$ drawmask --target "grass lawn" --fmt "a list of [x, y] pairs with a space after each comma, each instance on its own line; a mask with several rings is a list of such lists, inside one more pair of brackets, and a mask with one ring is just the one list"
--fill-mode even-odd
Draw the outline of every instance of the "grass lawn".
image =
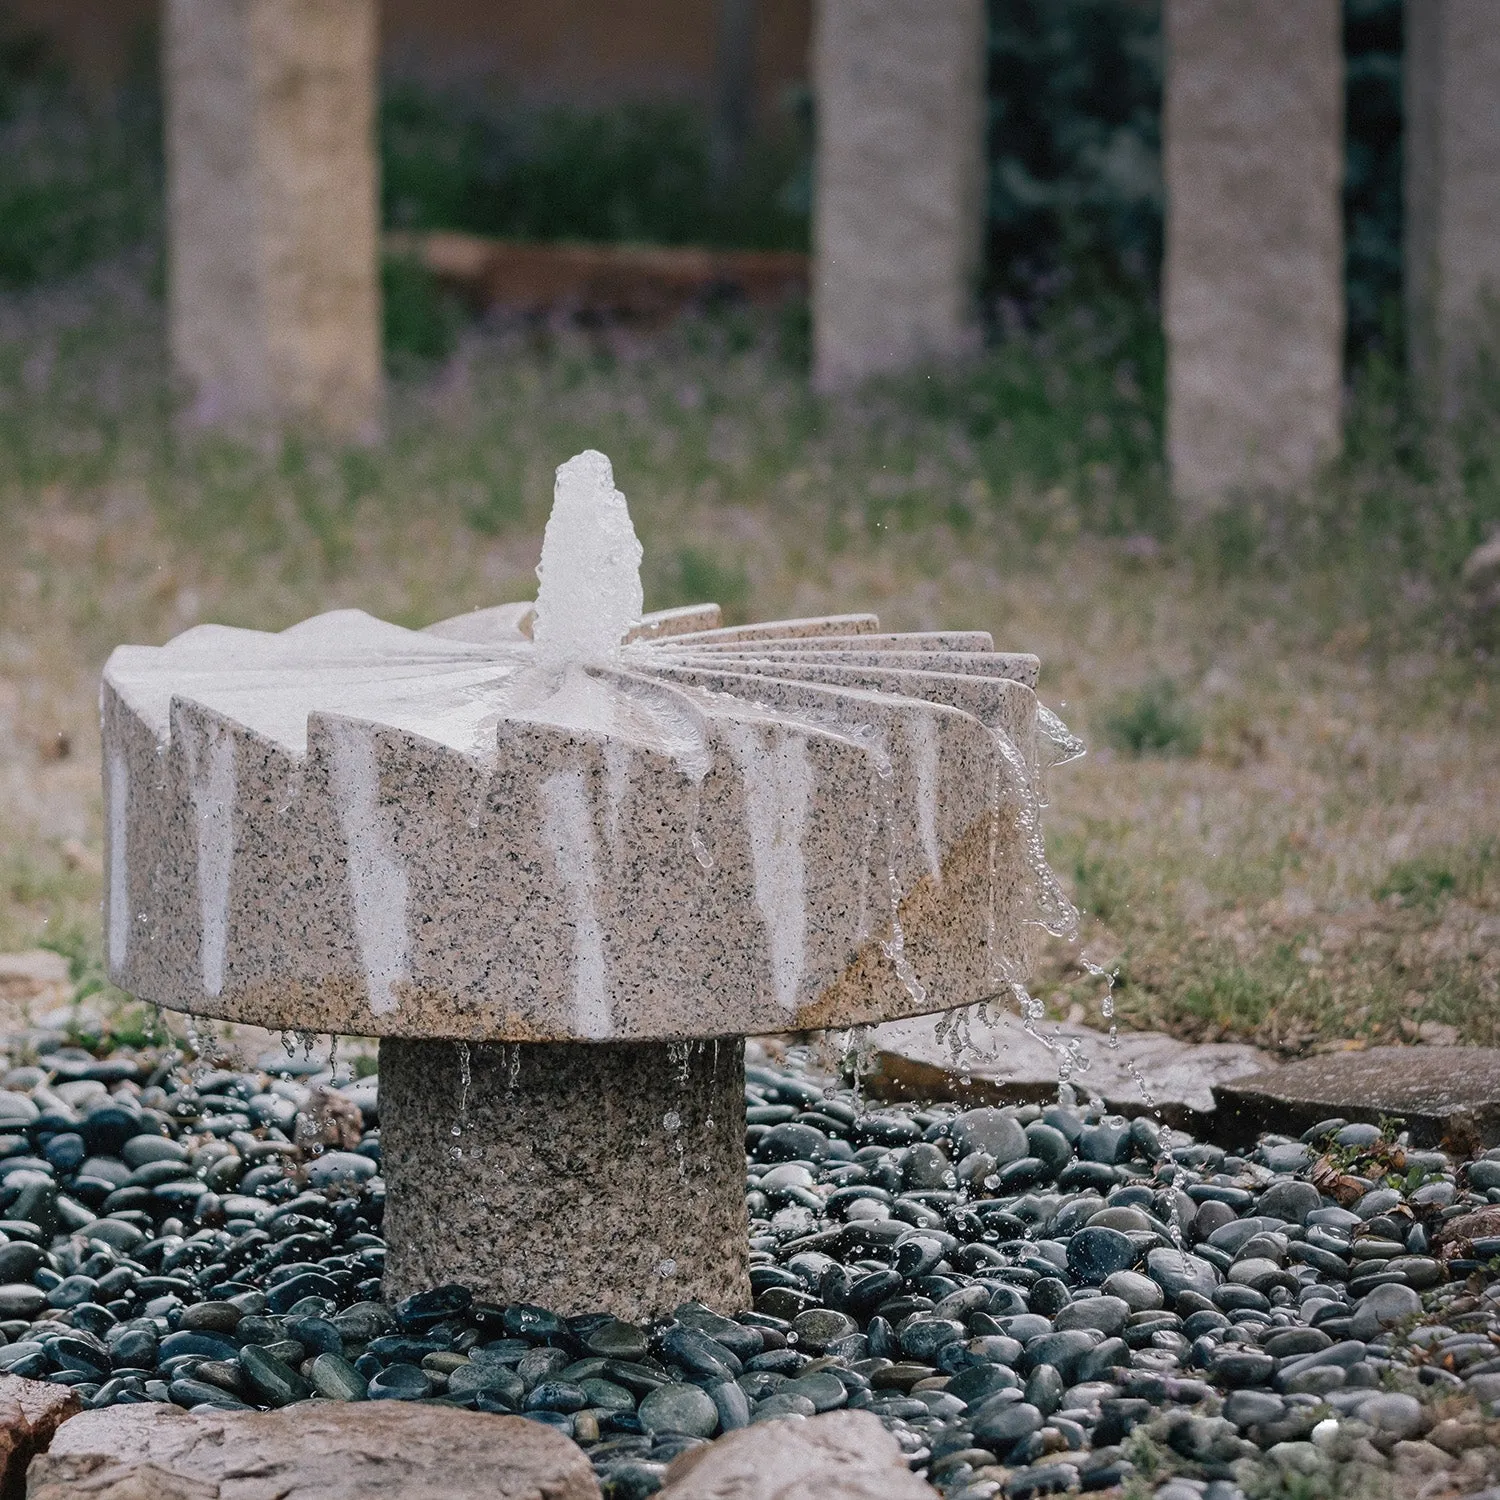
[[[1500, 685], [1493, 663], [1459, 646], [1447, 622], [1444, 563], [1343, 535], [1328, 508], [1436, 505], [1443, 486], [1379, 456], [1305, 500], [1306, 525], [1248, 510], [1192, 533], [1173, 529], [1158, 470], [1154, 359], [1135, 331], [1099, 312], [1011, 341], [961, 378], [918, 378], [838, 403], [813, 400], [796, 365], [798, 326], [723, 316], [648, 335], [554, 330], [470, 331], [443, 365], [411, 365], [393, 381], [389, 442], [378, 452], [230, 440], [177, 430], [149, 269], [125, 260], [77, 281], [0, 301], [0, 947], [59, 946], [85, 985], [98, 981], [101, 838], [96, 704], [99, 667], [118, 641], [157, 642], [200, 620], [278, 629], [320, 609], [351, 604], [409, 625], [530, 593], [555, 464], [587, 445], [610, 453], [645, 544], [648, 606], [716, 597], [733, 619], [873, 608], [891, 628], [980, 627], [1043, 658], [1042, 695], [1092, 746], [1089, 757], [1056, 773], [1047, 832], [1055, 866], [1086, 912], [1080, 949], [1120, 974], [1115, 1000], [1122, 1022], [1297, 1051], [1315, 1043], [1451, 1038], [1495, 1044], [1500, 1026]], [[1097, 1016], [1100, 991], [1066, 945], [1053, 945], [1037, 987], [1058, 1015]]]

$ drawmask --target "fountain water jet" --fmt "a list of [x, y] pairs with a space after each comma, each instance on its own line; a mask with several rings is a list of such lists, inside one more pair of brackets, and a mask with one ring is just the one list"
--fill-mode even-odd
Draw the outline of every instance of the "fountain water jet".
[[747, 1306], [742, 1065], [745, 1034], [854, 1026], [973, 1004], [1024, 977], [1038, 931], [1056, 922], [1054, 887], [1039, 860], [1036, 814], [1041, 763], [1035, 656], [996, 652], [986, 632], [883, 633], [871, 614], [723, 628], [712, 604], [641, 617], [640, 547], [604, 456], [587, 453], [563, 466], [543, 554], [539, 602], [481, 610], [413, 632], [350, 609], [316, 617], [278, 634], [200, 625], [159, 648], [119, 647], [105, 668], [103, 694], [110, 976], [123, 989], [171, 1009], [279, 1028], [380, 1036], [382, 1149], [387, 1188], [388, 1296], [459, 1280], [485, 1298], [644, 1319], [692, 1297], [722, 1308]]

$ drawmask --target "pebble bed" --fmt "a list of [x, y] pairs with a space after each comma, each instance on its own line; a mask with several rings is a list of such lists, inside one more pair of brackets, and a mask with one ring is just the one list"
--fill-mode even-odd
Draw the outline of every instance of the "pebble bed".
[[123, 1052], [102, 1059], [62, 1046], [0, 1079], [0, 1371], [72, 1386], [88, 1407], [158, 1400], [191, 1409], [275, 1408], [311, 1398], [428, 1400], [525, 1415], [570, 1434], [590, 1456], [609, 1500], [651, 1495], [672, 1457], [733, 1427], [845, 1407], [873, 1411], [947, 1500], [1115, 1489], [1165, 1500], [1226, 1500], [1328, 1475], [1349, 1493], [1379, 1493], [1378, 1483], [1445, 1472], [1472, 1492], [1500, 1477], [1493, 1404], [1500, 1396], [1500, 1206], [1500, 1150], [1470, 1162], [1402, 1147], [1371, 1126], [1328, 1121], [1298, 1140], [1267, 1136], [1242, 1155], [1086, 1108], [877, 1107], [788, 1065], [747, 1067], [747, 1183], [754, 1309], [733, 1320], [690, 1305], [659, 1327], [474, 1301], [464, 1287], [441, 1287], [390, 1307], [381, 1301], [383, 1186], [374, 1080], [332, 1088], [295, 1064], [278, 1073], [180, 1068], [178, 1058]]

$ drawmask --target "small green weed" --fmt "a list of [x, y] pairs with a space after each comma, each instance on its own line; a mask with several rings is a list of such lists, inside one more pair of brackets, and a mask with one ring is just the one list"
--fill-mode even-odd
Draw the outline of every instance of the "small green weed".
[[1472, 898], [1478, 896], [1500, 865], [1500, 843], [1488, 841], [1469, 848], [1430, 852], [1416, 859], [1398, 862], [1375, 889], [1376, 900], [1394, 900], [1402, 906], [1434, 910], [1451, 898]]
[[1191, 757], [1197, 754], [1202, 745], [1203, 731], [1200, 716], [1183, 700], [1176, 682], [1159, 675], [1141, 687], [1118, 698], [1102, 721], [1103, 738], [1114, 748], [1130, 755], [1163, 754]]

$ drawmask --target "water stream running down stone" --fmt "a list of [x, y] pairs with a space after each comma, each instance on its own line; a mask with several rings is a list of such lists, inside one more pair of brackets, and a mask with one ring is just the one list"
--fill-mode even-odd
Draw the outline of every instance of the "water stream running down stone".
[[643, 614], [640, 545], [606, 457], [590, 451], [561, 466], [542, 551], [537, 602], [495, 606], [412, 631], [345, 609], [272, 633], [200, 625], [159, 648], [119, 647], [106, 666], [103, 689], [110, 977], [125, 990], [170, 1009], [297, 1032], [379, 1036], [392, 1294], [462, 1277], [480, 1295], [644, 1316], [692, 1296], [726, 1308], [746, 1299], [739, 1060], [746, 1034], [855, 1028], [1013, 995], [1030, 1017], [1024, 984], [1037, 942], [1070, 931], [1077, 916], [1046, 865], [1040, 827], [1045, 770], [1082, 749], [1036, 700], [1037, 658], [998, 651], [985, 631], [884, 632], [869, 613], [725, 627], [714, 604]]

